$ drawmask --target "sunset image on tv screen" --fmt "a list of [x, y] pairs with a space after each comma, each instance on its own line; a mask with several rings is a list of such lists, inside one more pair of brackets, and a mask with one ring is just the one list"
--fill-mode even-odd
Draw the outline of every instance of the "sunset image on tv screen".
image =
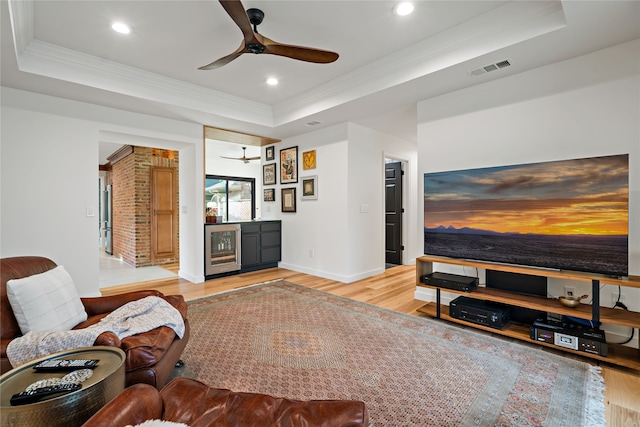
[[425, 253], [431, 254], [572, 270], [596, 272], [626, 276], [628, 267], [628, 154], [588, 158], [442, 172], [424, 174], [424, 209]]

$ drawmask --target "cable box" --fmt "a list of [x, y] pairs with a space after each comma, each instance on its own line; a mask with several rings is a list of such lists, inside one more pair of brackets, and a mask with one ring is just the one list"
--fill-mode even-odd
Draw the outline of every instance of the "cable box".
[[438, 272], [432, 272], [434, 273], [427, 274], [423, 276], [423, 283], [430, 286], [452, 289], [465, 292], [469, 292], [477, 288], [478, 283], [478, 279], [474, 277]]

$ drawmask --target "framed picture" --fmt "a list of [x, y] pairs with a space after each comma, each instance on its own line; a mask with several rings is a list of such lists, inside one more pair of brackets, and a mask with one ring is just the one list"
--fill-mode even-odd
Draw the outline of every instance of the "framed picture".
[[318, 187], [317, 176], [311, 176], [307, 177], [301, 177], [302, 183], [302, 193], [301, 200], [314, 200], [318, 198]]
[[316, 167], [316, 150], [311, 150], [309, 151], [303, 152], [302, 156], [303, 164], [303, 170], [308, 170], [317, 168]]
[[280, 150], [280, 184], [298, 183], [297, 145], [296, 147], [289, 148]]
[[282, 212], [296, 212], [296, 188], [295, 187], [291, 188], [281, 188], [281, 198]]
[[269, 164], [263, 165], [263, 185], [275, 185], [276, 183], [276, 163], [271, 163], [273, 164]]
[[267, 202], [274, 202], [275, 200], [275, 189], [271, 188], [272, 189], [265, 189], [263, 190], [264, 194], [264, 201]]
[[274, 160], [275, 158], [275, 150], [274, 146], [271, 146], [266, 148], [265, 153], [266, 157], [266, 161]]

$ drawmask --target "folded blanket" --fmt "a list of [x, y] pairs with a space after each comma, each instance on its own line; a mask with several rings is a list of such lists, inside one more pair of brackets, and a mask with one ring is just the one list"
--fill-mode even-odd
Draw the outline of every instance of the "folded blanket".
[[7, 356], [12, 366], [17, 367], [30, 361], [53, 353], [81, 347], [91, 347], [100, 334], [107, 331], [113, 332], [121, 339], [134, 335], [152, 330], [161, 326], [167, 326], [173, 329], [179, 338], [183, 337], [185, 330], [185, 326], [180, 312], [165, 300], [154, 296], [151, 296], [125, 304], [106, 316], [98, 323], [83, 329], [63, 331], [30, 332], [11, 341], [7, 348]]

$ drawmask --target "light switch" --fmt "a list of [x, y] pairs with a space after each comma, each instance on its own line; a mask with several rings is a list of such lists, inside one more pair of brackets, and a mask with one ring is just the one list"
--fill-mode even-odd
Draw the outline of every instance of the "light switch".
[[369, 211], [370, 205], [368, 204], [362, 204], [360, 207], [360, 213], [368, 213]]
[[93, 217], [95, 215], [94, 212], [94, 208], [92, 207], [86, 207], [86, 216], [89, 217]]

